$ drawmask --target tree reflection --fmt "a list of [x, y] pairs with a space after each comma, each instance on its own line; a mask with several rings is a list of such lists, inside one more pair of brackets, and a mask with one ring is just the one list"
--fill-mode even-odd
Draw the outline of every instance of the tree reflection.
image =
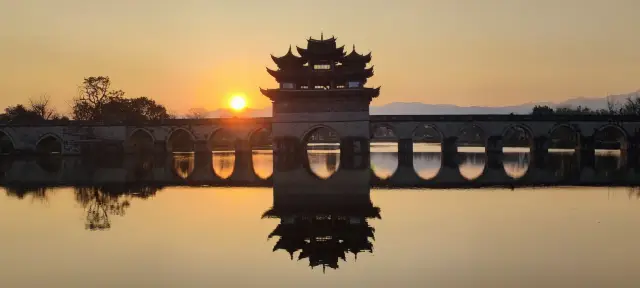
[[31, 187], [22, 185], [20, 186], [6, 186], [5, 189], [7, 196], [14, 197], [20, 199], [24, 199], [29, 198], [33, 200], [36, 200], [44, 202], [48, 202], [48, 197], [52, 190], [47, 187], [41, 187], [35, 186]]
[[[94, 231], [97, 230], [107, 230], [111, 228], [110, 216], [124, 216], [126, 211], [131, 205], [131, 199], [146, 199], [154, 196], [162, 187], [150, 186], [112, 185], [110, 186], [100, 186], [78, 187], [74, 188], [74, 192], [75, 200], [84, 208], [86, 213], [85, 222], [85, 229]], [[14, 197], [20, 199], [31, 199], [46, 202], [50, 194], [54, 191], [53, 187], [44, 186], [4, 185], [7, 196]]]
[[75, 195], [76, 201], [82, 205], [86, 212], [85, 225], [85, 229], [90, 230], [106, 230], [111, 228], [110, 216], [124, 216], [126, 210], [130, 205], [130, 200], [134, 198], [140, 198], [145, 199], [154, 196], [159, 189], [156, 187], [144, 186], [138, 187], [118, 186], [106, 187], [80, 187], [75, 189]]

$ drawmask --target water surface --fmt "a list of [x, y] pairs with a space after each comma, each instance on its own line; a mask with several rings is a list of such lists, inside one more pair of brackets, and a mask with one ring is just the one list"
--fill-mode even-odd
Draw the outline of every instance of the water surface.
[[[262, 217], [273, 207], [273, 188], [193, 188], [178, 187], [115, 193], [99, 189], [57, 188], [28, 191], [0, 190], [0, 248], [0, 287], [334, 287], [638, 287], [637, 268], [640, 264], [640, 202], [637, 191], [627, 188], [573, 188], [445, 190], [371, 190], [369, 209], [379, 209], [379, 217], [363, 217], [361, 210], [353, 209], [346, 218], [335, 218], [334, 224], [313, 230], [318, 241], [329, 241], [330, 236], [367, 242], [372, 245], [372, 252], [345, 253], [345, 260], [337, 258], [338, 267], [310, 267], [311, 258], [298, 259], [300, 251], [293, 252], [293, 258], [284, 250], [273, 251], [279, 240], [278, 236], [269, 238], [279, 224], [295, 219]], [[363, 225], [373, 227], [373, 238], [359, 230], [344, 230], [342, 225]], [[340, 254], [338, 248], [316, 250], [317, 256], [329, 258]], [[308, 226], [301, 225], [289, 233], [309, 235]]]

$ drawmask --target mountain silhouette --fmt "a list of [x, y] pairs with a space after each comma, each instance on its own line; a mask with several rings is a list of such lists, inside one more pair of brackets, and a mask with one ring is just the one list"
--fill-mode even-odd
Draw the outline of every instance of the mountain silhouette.
[[[510, 106], [490, 107], [492, 106], [461, 106], [446, 104], [430, 104], [418, 102], [394, 102], [379, 106], [370, 106], [370, 115], [425, 115], [448, 114], [454, 115], [465, 114], [529, 114], [535, 105], [547, 105], [551, 107], [575, 107], [580, 106], [592, 109], [606, 109], [608, 100], [617, 103], [623, 103], [628, 98], [640, 97], [640, 89], [639, 91], [624, 94], [612, 95], [606, 97], [594, 98], [581, 97], [569, 99], [561, 102], [534, 102]], [[209, 118], [248, 117], [271, 117], [271, 107], [267, 107], [260, 109], [247, 109], [239, 114], [228, 109], [220, 109], [208, 111], [207, 116]]]

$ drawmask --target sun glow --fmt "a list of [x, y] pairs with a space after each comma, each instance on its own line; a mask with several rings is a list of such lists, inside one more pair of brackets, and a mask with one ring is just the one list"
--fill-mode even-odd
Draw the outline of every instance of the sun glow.
[[232, 109], [236, 111], [240, 111], [247, 107], [247, 102], [244, 96], [242, 95], [235, 95], [230, 99], [229, 104]]

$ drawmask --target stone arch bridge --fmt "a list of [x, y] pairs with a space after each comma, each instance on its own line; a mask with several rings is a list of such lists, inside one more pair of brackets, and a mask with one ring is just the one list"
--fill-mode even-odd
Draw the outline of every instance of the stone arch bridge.
[[[429, 141], [441, 143], [444, 154], [461, 146], [472, 145], [484, 147], [488, 153], [501, 151], [510, 132], [516, 130], [527, 136], [519, 146], [528, 146], [534, 151], [545, 151], [551, 148], [560, 148], [591, 152], [599, 146], [606, 148], [610, 146], [626, 151], [635, 151], [640, 143], [640, 117], [630, 116], [596, 116], [590, 115], [558, 116], [504, 115], [376, 115], [369, 118], [370, 128], [369, 135], [373, 136], [381, 126], [387, 131], [383, 137], [395, 138], [399, 142], [398, 149], [400, 154], [411, 152], [414, 141]], [[186, 150], [196, 152], [208, 152], [218, 144], [237, 151], [250, 149], [252, 139], [260, 131], [271, 132], [272, 118], [222, 118], [218, 119], [198, 119], [192, 120], [180, 119], [134, 124], [100, 124], [75, 121], [65, 122], [47, 122], [36, 125], [0, 125], [0, 154], [58, 153], [64, 155], [76, 155], [95, 152], [114, 151], [125, 153], [151, 152], [158, 153], [182, 152]], [[282, 129], [274, 140], [274, 151], [280, 151], [279, 147], [291, 147], [291, 145], [278, 145], [283, 141], [296, 146], [303, 144], [309, 132], [319, 127], [325, 127], [335, 131], [340, 139], [341, 150], [352, 151], [354, 146], [367, 153], [370, 137], [348, 135], [363, 135], [360, 125], [352, 125], [347, 120], [305, 125], [296, 122], [290, 129]], [[431, 135], [419, 135], [419, 130], [427, 127]]]

